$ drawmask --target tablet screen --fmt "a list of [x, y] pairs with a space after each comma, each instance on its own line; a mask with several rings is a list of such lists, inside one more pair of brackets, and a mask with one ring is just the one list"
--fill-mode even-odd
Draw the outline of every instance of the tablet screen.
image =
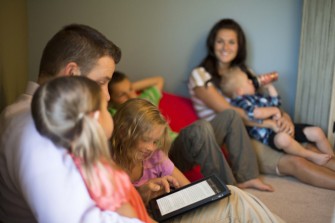
[[211, 202], [230, 195], [229, 189], [214, 175], [192, 183], [169, 193], [153, 199], [150, 202], [150, 207], [152, 212], [155, 219], [159, 221], [165, 220]]
[[164, 215], [172, 212], [199, 201], [214, 195], [216, 193], [209, 183], [208, 181], [204, 181], [186, 188], [170, 195], [171, 196], [166, 196], [157, 200], [157, 203], [162, 215]]

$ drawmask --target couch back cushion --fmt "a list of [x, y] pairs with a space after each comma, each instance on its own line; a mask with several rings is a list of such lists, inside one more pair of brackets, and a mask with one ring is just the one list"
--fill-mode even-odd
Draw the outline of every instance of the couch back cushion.
[[163, 96], [160, 102], [159, 107], [161, 113], [165, 116], [169, 123], [172, 130], [176, 132], [179, 132], [181, 128], [182, 128], [192, 123], [198, 119], [197, 115], [193, 107], [192, 103], [190, 99], [185, 97], [175, 95], [170, 93], [164, 92], [163, 91]]

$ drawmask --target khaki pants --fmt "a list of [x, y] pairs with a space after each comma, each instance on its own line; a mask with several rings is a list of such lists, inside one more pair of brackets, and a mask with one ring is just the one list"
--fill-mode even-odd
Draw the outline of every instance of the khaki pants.
[[277, 168], [279, 161], [285, 154], [282, 152], [277, 151], [262, 143], [254, 139], [251, 139], [252, 144], [257, 156], [260, 172], [266, 174], [280, 175], [279, 171]]
[[279, 223], [284, 222], [281, 218], [274, 214], [258, 199], [254, 196], [233, 186], [228, 186], [231, 191], [231, 196], [222, 199], [194, 210], [183, 215], [175, 218], [167, 222], [178, 223], [222, 223]]

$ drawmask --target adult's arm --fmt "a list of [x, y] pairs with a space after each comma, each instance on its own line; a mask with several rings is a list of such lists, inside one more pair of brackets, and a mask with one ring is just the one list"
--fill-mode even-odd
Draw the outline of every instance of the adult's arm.
[[17, 166], [15, 177], [21, 187], [21, 191], [38, 222], [105, 222], [115, 222], [120, 223], [127, 222], [140, 222], [140, 220], [123, 217], [114, 212], [103, 211], [99, 209], [91, 199], [81, 176], [68, 152], [64, 149], [55, 147], [49, 140], [39, 135], [34, 126], [31, 116], [29, 115], [27, 122], [22, 131], [22, 140], [16, 145], [20, 148], [15, 155]]
[[[196, 97], [204, 102], [208, 107], [212, 109], [217, 113], [221, 112], [227, 109], [232, 109], [236, 111], [242, 118], [244, 122], [247, 126], [263, 126], [260, 124], [249, 120], [249, 119], [246, 113], [243, 109], [230, 105], [230, 103], [225, 99], [223, 95], [219, 93], [217, 89], [212, 85], [207, 85], [209, 86], [197, 86], [194, 88], [194, 92]], [[294, 134], [294, 127], [292, 122], [290, 118], [287, 113], [283, 113], [282, 117], [277, 120], [277, 124], [279, 129], [279, 131], [287, 132], [289, 134]]]
[[212, 109], [217, 113], [221, 112], [225, 110], [230, 109], [235, 110], [241, 116], [243, 120], [248, 121], [248, 118], [246, 114], [243, 109], [230, 105], [230, 104], [218, 91], [213, 85], [209, 85], [207, 86], [198, 86], [194, 88], [194, 92], [196, 97], [205, 103], [208, 107]]

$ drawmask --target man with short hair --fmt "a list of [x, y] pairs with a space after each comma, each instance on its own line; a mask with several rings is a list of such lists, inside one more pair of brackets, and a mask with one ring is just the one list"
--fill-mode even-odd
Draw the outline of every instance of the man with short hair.
[[95, 29], [84, 25], [73, 24], [65, 27], [55, 34], [47, 44], [43, 52], [37, 83], [29, 82], [26, 92], [13, 104], [7, 107], [2, 113], [0, 119], [0, 221], [7, 222], [137, 222], [140, 221], [123, 217], [113, 212], [104, 212], [98, 208], [90, 197], [84, 183], [69, 154], [63, 148], [58, 148], [47, 139], [38, 134], [34, 125], [30, 112], [30, 103], [34, 92], [39, 85], [53, 78], [62, 76], [79, 75], [85, 76], [100, 84], [107, 100], [109, 100], [107, 85], [113, 74], [115, 67], [121, 57], [121, 51], [116, 45]]

